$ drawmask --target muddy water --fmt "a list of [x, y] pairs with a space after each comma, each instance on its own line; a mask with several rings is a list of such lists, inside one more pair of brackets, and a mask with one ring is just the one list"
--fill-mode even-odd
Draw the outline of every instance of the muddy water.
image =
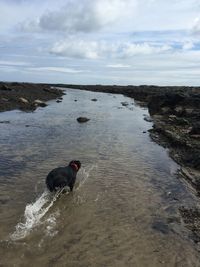
[[[199, 254], [194, 245], [188, 238], [189, 234], [182, 223], [178, 210], [181, 205], [192, 205], [196, 200], [183, 183], [176, 178], [177, 165], [168, 157], [167, 151], [150, 140], [147, 131], [152, 125], [143, 119], [147, 111], [134, 104], [133, 100], [120, 95], [115, 95], [80, 91], [67, 90], [62, 103], [50, 102], [48, 107], [39, 109], [33, 113], [25, 113], [18, 111], [5, 112], [0, 114], [0, 120], [9, 120], [10, 124], [0, 124], [0, 228], [0, 266], [55, 266], [86, 267], [90, 266], [109, 267], [115, 266], [154, 267], [160, 266], [193, 267], [200, 266], [200, 259]], [[46, 191], [44, 180], [48, 172], [53, 168], [67, 164], [72, 159], [79, 159], [82, 163], [82, 169], [78, 174], [76, 187], [73, 193], [52, 195]], [[75, 119], [80, 116], [88, 116], [91, 120], [85, 124], [79, 124]], [[120, 104], [125, 101], [129, 103], [125, 108]], [[95, 97], [98, 101], [90, 101]]]

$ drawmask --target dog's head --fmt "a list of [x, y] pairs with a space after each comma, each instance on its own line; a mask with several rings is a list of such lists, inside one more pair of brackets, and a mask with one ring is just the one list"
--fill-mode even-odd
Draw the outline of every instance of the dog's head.
[[77, 173], [78, 171], [81, 167], [81, 162], [76, 160], [72, 160], [69, 164], [70, 167], [72, 167], [72, 169], [76, 171]]

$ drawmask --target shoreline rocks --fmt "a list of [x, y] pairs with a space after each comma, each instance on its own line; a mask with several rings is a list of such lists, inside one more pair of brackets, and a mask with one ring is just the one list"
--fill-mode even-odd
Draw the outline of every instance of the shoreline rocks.
[[43, 107], [47, 106], [46, 101], [54, 99], [60, 98], [64, 93], [62, 89], [52, 88], [48, 85], [42, 84], [24, 83], [10, 82], [4, 83], [6, 82], [0, 82], [0, 112], [5, 111], [7, 111], [15, 109], [19, 109], [23, 111], [33, 111], [38, 107]]

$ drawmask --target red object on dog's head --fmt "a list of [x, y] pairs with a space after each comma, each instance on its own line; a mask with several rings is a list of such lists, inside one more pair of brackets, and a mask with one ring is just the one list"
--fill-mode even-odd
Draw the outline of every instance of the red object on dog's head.
[[78, 171], [79, 170], [81, 166], [81, 162], [76, 160], [74, 160], [70, 162], [69, 164], [70, 168], [71, 166], [77, 173]]

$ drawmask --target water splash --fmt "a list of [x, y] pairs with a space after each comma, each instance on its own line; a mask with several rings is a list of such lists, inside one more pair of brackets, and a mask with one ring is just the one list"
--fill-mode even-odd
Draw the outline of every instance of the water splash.
[[[45, 190], [42, 194], [34, 203], [28, 204], [26, 206], [24, 214], [24, 222], [20, 222], [16, 225], [15, 229], [16, 228], [15, 232], [10, 235], [10, 237], [12, 241], [16, 241], [25, 238], [32, 230], [32, 229], [40, 224], [42, 219], [52, 206], [57, 199], [62, 193], [62, 192], [67, 190], [64, 187], [63, 189], [56, 192], [53, 196], [49, 191]], [[96, 166], [97, 165], [93, 165], [88, 169], [87, 170], [83, 168], [81, 174], [82, 178], [75, 190], [76, 191], [80, 190], [80, 189], [89, 177], [90, 173]], [[50, 214], [50, 221], [53, 222], [53, 226], [55, 226], [56, 221], [55, 223], [56, 218], [52, 219], [52, 217]], [[68, 191], [65, 193], [69, 193]]]
[[24, 216], [24, 222], [21, 222], [17, 224], [15, 228], [16, 228], [15, 232], [10, 236], [11, 240], [15, 241], [26, 237], [31, 231], [34, 227], [40, 224], [41, 220], [48, 211], [52, 206], [58, 197], [62, 192], [63, 190], [58, 191], [52, 198], [52, 194], [50, 194], [47, 190], [42, 193], [42, 194], [34, 203], [28, 204], [27, 205], [25, 209]]
[[81, 174], [82, 178], [78, 184], [78, 185], [75, 190], [76, 191], [80, 190], [80, 189], [84, 184], [88, 178], [90, 174], [91, 171], [95, 168], [97, 168], [97, 164], [95, 164], [93, 165], [87, 169], [84, 168], [81, 170]]

